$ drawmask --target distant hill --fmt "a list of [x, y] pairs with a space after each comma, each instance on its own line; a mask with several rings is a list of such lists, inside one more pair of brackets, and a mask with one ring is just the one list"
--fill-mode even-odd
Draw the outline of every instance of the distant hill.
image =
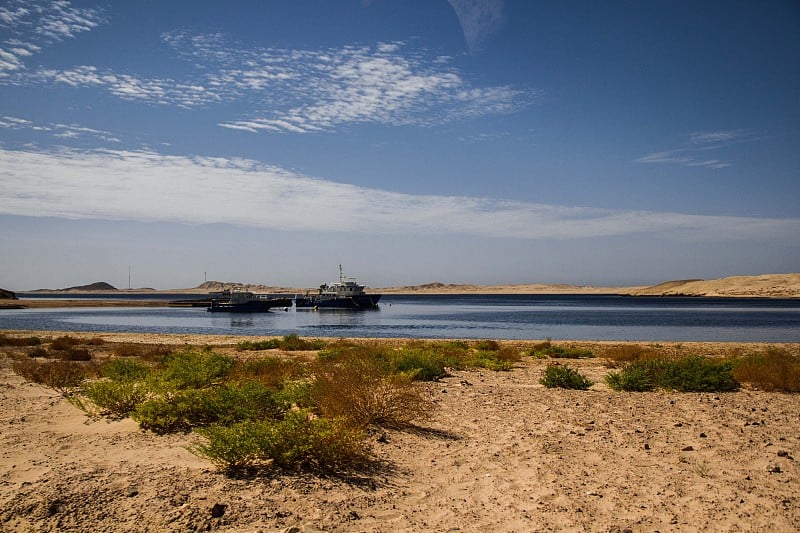
[[10, 299], [15, 300], [17, 299], [15, 293], [11, 291], [5, 290], [0, 288], [0, 299]]
[[110, 284], [106, 282], [97, 282], [86, 285], [69, 287], [59, 290], [66, 291], [117, 291], [118, 289]]
[[800, 297], [800, 273], [790, 273], [786, 274], [767, 274], [751, 276], [734, 276], [711, 280], [681, 280], [665, 282], [654, 286], [633, 290], [627, 293], [636, 296], [646, 296], [650, 295], [661, 296], [703, 296], [758, 297], [778, 297], [791, 298]]

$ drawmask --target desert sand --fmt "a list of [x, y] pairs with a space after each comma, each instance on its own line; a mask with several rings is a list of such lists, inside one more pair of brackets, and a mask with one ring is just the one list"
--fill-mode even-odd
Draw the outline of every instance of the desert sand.
[[[458, 371], [438, 382], [419, 384], [438, 406], [433, 418], [410, 431], [378, 430], [369, 439], [376, 461], [354, 478], [278, 473], [249, 478], [231, 478], [185, 448], [197, 439], [193, 434], [161, 436], [139, 430], [132, 420], [90, 419], [57, 392], [32, 383], [11, 372], [9, 358], [0, 356], [0, 531], [524, 531], [800, 531], [800, 399], [793, 395], [745, 389], [732, 393], [620, 393], [609, 390], [601, 379], [608, 370], [600, 359], [567, 362], [597, 382], [589, 391], [548, 390], [537, 382], [547, 362], [525, 358], [512, 372]], [[155, 342], [219, 346], [220, 351], [231, 350], [237, 338], [217, 336], [98, 334], [109, 342]], [[688, 343], [667, 345], [666, 349], [710, 354], [743, 353], [766, 347], [758, 344]], [[600, 349], [610, 343], [569, 343], [574, 346]], [[800, 343], [782, 346], [800, 355]]]

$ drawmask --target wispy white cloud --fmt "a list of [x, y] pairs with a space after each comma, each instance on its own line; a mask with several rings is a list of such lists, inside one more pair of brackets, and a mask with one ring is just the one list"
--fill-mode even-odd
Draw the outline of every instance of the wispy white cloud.
[[737, 129], [733, 130], [726, 130], [703, 132], [696, 132], [689, 134], [686, 142], [683, 147], [665, 151], [647, 154], [636, 159], [635, 162], [642, 163], [672, 164], [689, 167], [702, 167], [716, 169], [726, 168], [732, 166], [730, 162], [718, 159], [706, 159], [696, 155], [709, 150], [721, 149], [733, 143], [742, 142], [749, 139], [744, 130]]
[[182, 78], [145, 76], [82, 64], [61, 68], [27, 69], [26, 58], [46, 46], [94, 29], [106, 21], [101, 10], [76, 8], [66, 1], [47, 2], [14, 0], [0, 11], [0, 28], [7, 30], [11, 37], [0, 45], [0, 84], [23, 86], [32, 84], [101, 89], [123, 100], [186, 108], [206, 107], [223, 102], [244, 102], [251, 110], [221, 123], [222, 127], [249, 132], [298, 133], [329, 131], [344, 125], [366, 123], [427, 126], [491, 114], [510, 113], [530, 104], [539, 95], [536, 91], [505, 86], [479, 87], [470, 82], [454, 67], [452, 58], [432, 54], [423, 49], [413, 49], [403, 42], [384, 42], [369, 46], [352, 46], [314, 50], [302, 50], [250, 47], [232, 43], [222, 34], [196, 34], [179, 31], [165, 33], [162, 40], [174, 53], [196, 67], [195, 73]]
[[47, 152], [0, 149], [0, 214], [148, 221], [164, 221], [199, 224], [222, 223], [261, 228], [371, 234], [454, 234], [525, 239], [563, 239], [612, 236], [642, 233], [693, 239], [783, 238], [800, 234], [800, 219], [781, 219], [693, 215], [562, 206], [470, 197], [401, 194], [317, 179], [246, 159], [168, 156], [154, 152], [107, 150], [84, 151], [65, 149]]
[[430, 55], [424, 50], [411, 50], [402, 42], [380, 43], [373, 46], [346, 46], [334, 49], [310, 50], [291, 50], [268, 48], [245, 49], [228, 44], [220, 34], [198, 35], [174, 32], [165, 35], [163, 39], [185, 58], [206, 70], [211, 66], [218, 67], [206, 78], [206, 87], [229, 98], [246, 98], [255, 102], [256, 110], [246, 117], [221, 123], [222, 127], [252, 132], [264, 131], [297, 133], [327, 131], [344, 124], [365, 123], [429, 126], [482, 115], [514, 112], [531, 103], [539, 95], [536, 91], [519, 89], [508, 86], [474, 87], [452, 65], [451, 58]]
[[458, 18], [468, 47], [473, 51], [479, 49], [489, 37], [499, 29], [503, 21], [503, 0], [448, 0]]
[[110, 132], [87, 127], [76, 124], [51, 123], [39, 124], [29, 120], [17, 117], [5, 116], [0, 116], [0, 128], [12, 130], [29, 130], [41, 133], [49, 134], [60, 139], [75, 139], [87, 136], [96, 140], [100, 140], [113, 143], [118, 143], [122, 141], [119, 138]]
[[67, 39], [74, 38], [80, 33], [92, 30], [105, 22], [102, 9], [73, 7], [70, 1], [62, 0], [53, 1], [41, 0], [10, 0], [0, 7], [0, 27], [7, 37], [0, 46], [0, 79], [8, 76], [10, 72], [25, 70], [25, 59], [40, 50], [45, 46]]

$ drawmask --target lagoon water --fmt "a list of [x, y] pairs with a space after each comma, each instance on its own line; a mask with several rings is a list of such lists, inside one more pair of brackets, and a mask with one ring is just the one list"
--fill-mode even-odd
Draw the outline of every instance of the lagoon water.
[[613, 295], [445, 295], [385, 295], [379, 310], [361, 312], [326, 310], [320, 311], [275, 309], [268, 313], [241, 314], [209, 313], [203, 308], [182, 308], [114, 307], [5, 310], [0, 313], [0, 329], [253, 335], [283, 335], [294, 333], [306, 337], [370, 337], [535, 339], [674, 341], [800, 342], [800, 300], [782, 299], [687, 298], [677, 297], [625, 297]]

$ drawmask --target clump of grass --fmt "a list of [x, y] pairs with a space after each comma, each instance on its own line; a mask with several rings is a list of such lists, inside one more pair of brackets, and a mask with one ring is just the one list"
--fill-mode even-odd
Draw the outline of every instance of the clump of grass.
[[286, 469], [297, 469], [333, 471], [350, 469], [361, 464], [367, 455], [363, 442], [364, 436], [362, 431], [351, 427], [336, 419], [315, 418], [308, 411], [293, 411], [282, 420], [247, 421], [227, 426], [213, 426], [198, 430], [208, 441], [195, 446], [192, 451], [231, 471], [261, 464], [267, 464]]
[[148, 389], [143, 383], [130, 380], [122, 381], [102, 380], [88, 383], [83, 387], [82, 394], [94, 404], [102, 409], [113, 418], [122, 418], [127, 416], [143, 402], [145, 401], [148, 395]]
[[307, 351], [320, 350], [325, 347], [325, 342], [319, 339], [306, 340], [293, 333], [285, 336], [280, 340], [278, 346], [281, 350], [288, 351]]
[[566, 365], [549, 365], [546, 369], [542, 377], [539, 382], [547, 388], [559, 388], [581, 390], [586, 390], [594, 384], [593, 382], [581, 374], [576, 370]]
[[548, 341], [545, 343], [539, 343], [530, 350], [529, 355], [535, 358], [568, 358], [572, 359], [589, 358], [595, 357], [592, 351], [588, 350], [554, 345]]
[[345, 358], [335, 359], [325, 358], [318, 360], [313, 369], [314, 378], [311, 387], [311, 401], [322, 415], [329, 418], [341, 418], [354, 427], [362, 428], [369, 425], [402, 426], [413, 421], [428, 418], [433, 406], [412, 383], [413, 374], [393, 373], [389, 363], [362, 351]]
[[608, 362], [608, 366], [612, 368], [616, 368], [630, 362], [657, 357], [655, 350], [636, 344], [624, 344], [609, 347], [603, 352], [603, 356]]
[[41, 345], [36, 345], [29, 349], [27, 353], [29, 357], [34, 358], [43, 358], [49, 355], [47, 350]]
[[468, 362], [468, 366], [478, 367], [496, 371], [507, 371], [512, 369], [515, 363], [521, 359], [519, 351], [513, 348], [505, 347], [492, 351], [488, 351], [480, 350], [476, 352]]
[[33, 346], [38, 346], [42, 344], [42, 340], [38, 337], [34, 336], [22, 337], [15, 337], [0, 333], [0, 346], [26, 347]]
[[209, 349], [200, 350], [189, 348], [184, 351], [167, 355], [163, 361], [166, 368], [161, 372], [161, 378], [173, 387], [178, 389], [206, 387], [220, 380], [230, 372], [235, 362], [233, 358], [217, 353]]
[[776, 348], [769, 348], [765, 353], [751, 354], [739, 360], [734, 363], [733, 375], [738, 381], [751, 384], [764, 391], [775, 391], [793, 393], [800, 392], [800, 358], [794, 356], [784, 349]]
[[267, 350], [279, 348], [280, 344], [280, 339], [267, 339], [269, 340], [255, 341], [242, 341], [236, 344], [236, 349], [239, 351], [254, 351]]
[[174, 351], [173, 347], [161, 344], [156, 344], [122, 343], [114, 346], [112, 352], [117, 357], [128, 357], [126, 358], [137, 357], [145, 360], [154, 361], [159, 361]]
[[121, 382], [140, 381], [145, 379], [151, 373], [151, 367], [139, 361], [135, 360], [121, 358], [119, 359], [112, 359], [104, 363], [100, 368], [102, 375], [114, 381]]
[[95, 364], [70, 361], [47, 361], [41, 362], [31, 359], [16, 360], [12, 365], [12, 370], [26, 379], [33, 382], [45, 385], [63, 393], [67, 392], [70, 388], [78, 386], [86, 379], [97, 375], [97, 368]]
[[474, 348], [479, 351], [495, 351], [500, 348], [500, 344], [495, 340], [488, 339], [486, 340], [479, 340], [474, 343]]
[[69, 335], [57, 337], [51, 341], [50, 346], [51, 350], [66, 350], [80, 344], [80, 340], [76, 338]]
[[59, 359], [63, 361], [88, 361], [92, 360], [92, 356], [88, 349], [74, 346], [71, 346], [67, 348], [56, 352]]
[[231, 381], [243, 382], [255, 380], [272, 387], [279, 387], [288, 380], [294, 380], [303, 377], [307, 372], [306, 366], [299, 360], [273, 356], [269, 356], [257, 360], [237, 361], [232, 370], [230, 376]]
[[732, 374], [733, 365], [732, 361], [717, 360], [696, 356], [688, 356], [674, 360], [662, 358], [650, 358], [633, 361], [627, 364], [618, 372], [609, 373], [606, 377], [606, 381], [611, 389], [629, 391], [647, 391], [659, 388], [684, 392], [719, 392], [738, 390], [738, 384]]

